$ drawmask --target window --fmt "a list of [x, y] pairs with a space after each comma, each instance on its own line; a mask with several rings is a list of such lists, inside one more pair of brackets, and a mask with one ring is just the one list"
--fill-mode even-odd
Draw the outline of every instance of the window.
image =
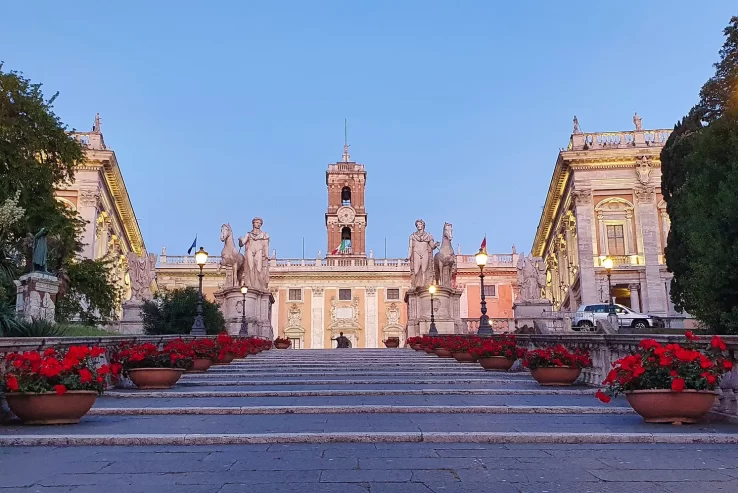
[[625, 255], [625, 246], [623, 225], [607, 225], [607, 230], [608, 252], [611, 255], [616, 255], [620, 256]]
[[351, 289], [339, 289], [339, 300], [342, 301], [351, 301]]
[[288, 291], [288, 301], [302, 301], [302, 290], [299, 288], [290, 288]]
[[341, 195], [341, 202], [342, 206], [350, 206], [351, 204], [351, 189], [347, 186], [342, 188]]
[[399, 300], [400, 298], [400, 292], [399, 288], [389, 288], [386, 290], [387, 296], [387, 300]]
[[494, 285], [485, 285], [484, 288], [484, 294], [485, 296], [494, 297], [496, 296], [496, 286]]

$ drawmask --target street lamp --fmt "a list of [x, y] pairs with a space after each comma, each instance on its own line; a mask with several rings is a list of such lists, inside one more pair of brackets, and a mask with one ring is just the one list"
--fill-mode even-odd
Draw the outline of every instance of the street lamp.
[[484, 289], [484, 268], [487, 264], [488, 256], [484, 250], [481, 247], [479, 251], [475, 256], [476, 262], [480, 269], [481, 293], [481, 313], [478, 331], [477, 334], [480, 336], [489, 336], [493, 335], [493, 330], [489, 323], [489, 318], [487, 315], [487, 310]]
[[203, 268], [207, 262], [208, 256], [208, 252], [201, 247], [196, 253], [195, 258], [196, 263], [199, 267], [199, 272], [198, 276], [199, 280], [199, 285], [197, 305], [197, 314], [193, 325], [190, 334], [194, 336], [202, 336], [206, 335], [206, 329], [202, 313], [203, 312], [202, 303], [203, 299], [202, 292]]
[[248, 331], [246, 319], [245, 314], [245, 309], [246, 293], [248, 292], [248, 288], [245, 286], [241, 286], [240, 291], [242, 294], [242, 317], [241, 326], [239, 334], [244, 336], [248, 335]]
[[612, 297], [611, 273], [613, 266], [613, 260], [608, 255], [602, 262], [603, 267], [605, 267], [608, 281], [608, 321], [612, 324], [614, 324], [615, 312]]
[[434, 295], [437, 291], [437, 287], [435, 281], [429, 286], [428, 290], [430, 294], [431, 314], [429, 333], [430, 336], [438, 336], [438, 332], [435, 324], [434, 313]]

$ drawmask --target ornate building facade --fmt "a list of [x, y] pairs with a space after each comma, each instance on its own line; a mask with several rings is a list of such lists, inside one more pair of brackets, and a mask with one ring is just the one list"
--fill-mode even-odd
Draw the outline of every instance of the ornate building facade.
[[[271, 315], [272, 326], [276, 334], [292, 339], [294, 348], [330, 348], [332, 339], [342, 332], [351, 340], [354, 347], [381, 347], [386, 337], [399, 337], [403, 342], [406, 336], [407, 310], [405, 295], [410, 286], [410, 266], [406, 259], [374, 259], [371, 250], [367, 256], [366, 233], [368, 217], [365, 199], [367, 173], [363, 164], [352, 161], [345, 145], [342, 160], [328, 165], [326, 176], [328, 202], [325, 214], [327, 254], [324, 258], [308, 259], [269, 259], [269, 287], [274, 299]], [[505, 331], [510, 327], [517, 275], [517, 253], [490, 256], [485, 271], [485, 291], [489, 315], [498, 331]], [[479, 270], [472, 255], [461, 255], [459, 250], [457, 257], [458, 272], [455, 281], [457, 287], [463, 289], [461, 317], [468, 320], [469, 331], [475, 331], [480, 313], [480, 293]], [[197, 285], [197, 268], [192, 257], [167, 255], [164, 248], [157, 268], [157, 285], [161, 290]], [[213, 300], [225, 284], [227, 274], [218, 268], [220, 257], [211, 257], [204, 269], [204, 294]]]
[[140, 256], [146, 252], [145, 244], [126, 188], [121, 170], [114, 151], [106, 146], [100, 126], [100, 118], [98, 113], [91, 132], [74, 132], [71, 137], [83, 144], [86, 159], [75, 168], [73, 183], [56, 191], [56, 198], [73, 210], [87, 223], [83, 233], [84, 249], [81, 256], [89, 259], [110, 258], [114, 260], [114, 273], [124, 291], [123, 301], [130, 297], [130, 279], [128, 274], [127, 253], [133, 252]]
[[633, 118], [635, 129], [631, 131], [592, 133], [581, 133], [576, 116], [568, 147], [559, 153], [532, 249], [533, 256], [544, 258], [546, 265], [546, 295], [554, 304], [555, 310], [575, 311], [580, 304], [608, 303], [608, 283], [603, 261], [608, 257], [612, 259], [612, 296], [614, 301], [639, 311], [661, 316], [676, 316], [669, 294], [671, 275], [667, 270], [663, 256], [670, 225], [661, 191], [660, 152], [670, 133], [669, 129], [643, 130], [637, 113]]

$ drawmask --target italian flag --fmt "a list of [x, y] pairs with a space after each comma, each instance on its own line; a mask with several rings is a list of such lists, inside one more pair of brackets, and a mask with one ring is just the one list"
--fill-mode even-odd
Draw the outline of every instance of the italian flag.
[[340, 252], [345, 252], [348, 248], [347, 244], [347, 240], [342, 240], [340, 244], [337, 248], [332, 251], [331, 255], [336, 255]]
[[487, 254], [486, 244], [487, 246], [486, 234], [480, 246], [480, 251], [485, 252], [483, 253]]

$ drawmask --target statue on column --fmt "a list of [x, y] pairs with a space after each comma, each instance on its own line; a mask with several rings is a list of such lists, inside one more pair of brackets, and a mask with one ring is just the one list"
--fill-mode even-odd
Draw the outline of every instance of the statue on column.
[[265, 292], [268, 290], [269, 276], [269, 235], [261, 229], [264, 220], [257, 217], [252, 220], [253, 229], [243, 237], [239, 239], [239, 247], [244, 246], [244, 255], [245, 259], [243, 265], [242, 284], [248, 287], [256, 290]]
[[636, 112], [633, 117], [633, 121], [635, 128], [636, 131], [642, 131], [642, 119]]
[[430, 285], [434, 276], [433, 255], [433, 251], [440, 246], [440, 243], [436, 242], [431, 234], [425, 231], [425, 223], [422, 219], [418, 219], [415, 223], [417, 231], [410, 235], [409, 244], [409, 251], [408, 258], [410, 263], [411, 279], [411, 288], [415, 288], [420, 287], [424, 288]]
[[542, 299], [542, 291], [545, 286], [545, 271], [540, 269], [539, 264], [542, 263], [542, 259], [533, 257], [530, 255], [527, 257], [521, 256], [517, 263], [518, 277], [518, 282], [520, 290], [520, 296], [522, 301], [536, 301]]
[[130, 301], [146, 301], [152, 299], [151, 284], [155, 277], [156, 256], [153, 252], [140, 257], [134, 252], [128, 252], [127, 257], [130, 281], [131, 296]]

